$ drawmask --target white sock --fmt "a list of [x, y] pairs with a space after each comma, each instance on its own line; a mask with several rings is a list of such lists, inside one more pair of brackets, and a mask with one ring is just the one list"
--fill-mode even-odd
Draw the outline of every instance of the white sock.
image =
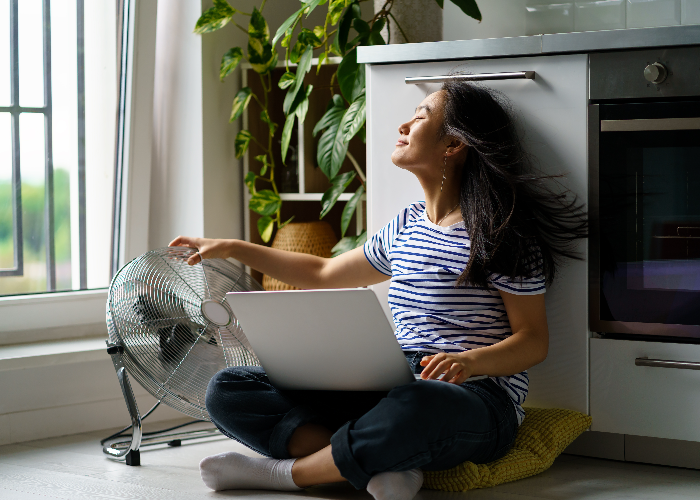
[[373, 496], [375, 500], [412, 500], [420, 489], [423, 483], [423, 472], [419, 469], [413, 469], [408, 471], [379, 473], [371, 478], [367, 486], [367, 491]]
[[294, 482], [292, 478], [292, 466], [296, 459], [281, 460], [263, 457], [250, 457], [234, 452], [228, 452], [207, 457], [200, 462], [200, 471], [202, 479], [206, 486], [216, 491], [231, 489], [261, 489], [291, 491], [297, 491], [302, 490]]

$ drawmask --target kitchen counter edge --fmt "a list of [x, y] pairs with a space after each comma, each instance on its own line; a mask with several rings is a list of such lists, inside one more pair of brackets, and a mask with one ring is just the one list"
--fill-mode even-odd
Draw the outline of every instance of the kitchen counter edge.
[[677, 26], [552, 34], [516, 37], [384, 45], [380, 46], [358, 46], [357, 59], [359, 63], [377, 64], [438, 61], [446, 60], [543, 55], [571, 53], [588, 53], [602, 51], [696, 45], [700, 45], [700, 25]]

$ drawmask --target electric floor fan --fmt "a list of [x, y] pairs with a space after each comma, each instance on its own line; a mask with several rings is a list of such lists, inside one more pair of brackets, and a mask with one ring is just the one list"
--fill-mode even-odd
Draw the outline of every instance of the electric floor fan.
[[225, 298], [226, 292], [264, 290], [253, 278], [235, 265], [223, 259], [207, 259], [193, 266], [187, 265], [187, 260], [196, 250], [183, 247], [169, 247], [148, 252], [125, 265], [115, 276], [110, 285], [106, 310], [108, 331], [107, 351], [111, 356], [131, 420], [132, 435], [126, 440], [118, 433], [103, 440], [103, 452], [112, 459], [123, 460], [129, 465], [140, 465], [140, 447], [166, 443], [176, 447], [184, 440], [210, 436], [219, 433], [215, 428], [174, 434], [156, 433], [143, 434], [142, 421], [130, 383], [131, 376], [159, 401], [143, 418], [162, 402], [199, 421], [210, 421], [204, 402], [206, 388], [211, 377], [225, 367], [260, 365]]

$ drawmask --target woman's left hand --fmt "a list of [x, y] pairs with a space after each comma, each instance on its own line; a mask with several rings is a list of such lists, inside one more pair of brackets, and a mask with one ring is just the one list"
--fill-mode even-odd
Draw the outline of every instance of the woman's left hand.
[[421, 373], [421, 379], [426, 380], [435, 380], [442, 375], [441, 381], [457, 384], [458, 385], [462, 383], [468, 378], [474, 375], [471, 360], [466, 356], [466, 352], [460, 353], [441, 353], [423, 357], [420, 362], [420, 365], [425, 367]]

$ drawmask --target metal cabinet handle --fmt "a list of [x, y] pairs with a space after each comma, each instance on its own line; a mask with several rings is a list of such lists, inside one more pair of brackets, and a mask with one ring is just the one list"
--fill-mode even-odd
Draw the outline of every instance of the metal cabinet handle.
[[700, 362], [692, 362], [668, 360], [649, 359], [648, 357], [635, 358], [635, 366], [642, 366], [666, 368], [686, 369], [695, 370], [700, 370]]
[[692, 117], [690, 118], [669, 118], [647, 119], [611, 120], [601, 120], [601, 132], [654, 131], [689, 130], [695, 130], [700, 129], [700, 117]]
[[469, 74], [447, 75], [412, 77], [405, 77], [405, 84], [436, 83], [455, 80], [462, 81], [476, 81], [499, 80], [526, 79], [534, 80], [536, 75], [535, 71], [522, 71], [518, 72], [491, 73], [475, 74]]

